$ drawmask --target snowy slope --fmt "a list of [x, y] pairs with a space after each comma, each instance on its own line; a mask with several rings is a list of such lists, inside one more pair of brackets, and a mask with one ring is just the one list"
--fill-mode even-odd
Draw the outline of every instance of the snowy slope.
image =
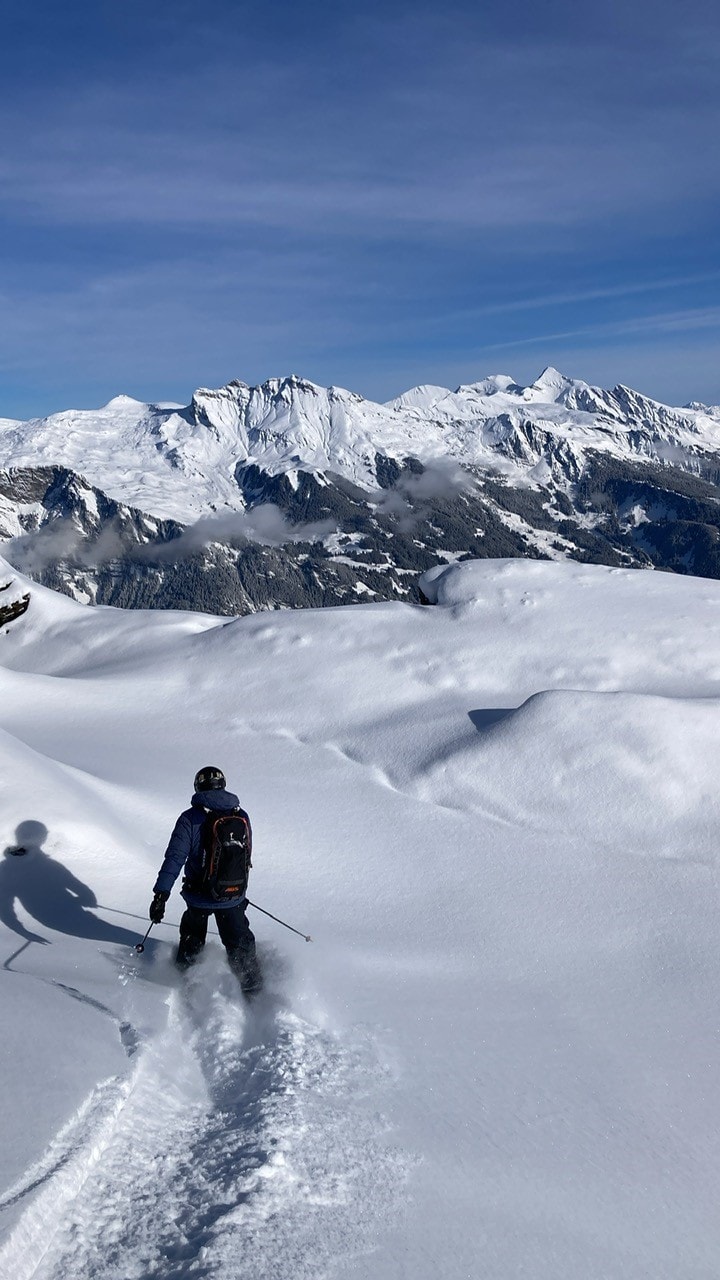
[[[3, 1046], [0, 1274], [18, 1280], [285, 1277], [535, 1280], [703, 1280], [716, 1272], [720, 1235], [715, 1205], [720, 1156], [712, 1117], [720, 1058], [715, 1015], [719, 974], [715, 888], [720, 694], [720, 583], [575, 564], [487, 560], [434, 571], [423, 582], [436, 607], [385, 604], [227, 619], [85, 608], [30, 584], [31, 609], [0, 636], [0, 782], [5, 844], [24, 838], [30, 854], [2, 859]], [[215, 943], [184, 991], [169, 966], [172, 927], [137, 962], [128, 948], [141, 929], [164, 842], [199, 764], [220, 762], [253, 818], [257, 843], [251, 898], [314, 935], [312, 946], [254, 915], [270, 990], [250, 1011], [238, 999]]]
[[590, 450], [623, 460], [647, 460], [696, 469], [720, 451], [720, 410], [699, 405], [682, 409], [667, 407], [622, 386], [607, 392], [548, 368], [531, 386], [523, 387], [504, 374], [451, 390], [439, 387], [421, 386], [382, 406], [339, 387], [324, 388], [296, 376], [270, 380], [255, 388], [237, 380], [218, 390], [197, 390], [189, 407], [146, 405], [121, 395], [97, 411], [69, 411], [22, 423], [0, 419], [0, 468], [61, 465], [76, 471], [113, 498], [160, 518], [184, 522], [220, 510], [243, 508], [243, 497], [235, 478], [236, 468], [254, 464], [270, 476], [297, 472], [336, 473], [367, 490], [378, 487], [377, 454], [401, 460], [409, 455], [427, 463], [439, 458], [498, 471], [519, 482], [551, 477], [561, 484], [576, 479]]

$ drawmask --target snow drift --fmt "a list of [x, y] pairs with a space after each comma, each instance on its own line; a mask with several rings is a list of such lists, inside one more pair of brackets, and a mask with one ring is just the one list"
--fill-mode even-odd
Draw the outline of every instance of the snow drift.
[[[1, 863], [3, 1061], [0, 1272], [25, 1280], [272, 1276], [443, 1277], [703, 1280], [715, 1270], [720, 1240], [714, 1201], [719, 1160], [711, 1113], [720, 1058], [715, 1031], [718, 976], [715, 882], [720, 671], [720, 586], [715, 582], [573, 564], [489, 561], [448, 566], [423, 580], [434, 607], [391, 604], [259, 615], [230, 622], [199, 614], [126, 613], [76, 605], [16, 577], [15, 588], [32, 593], [29, 611], [0, 634], [0, 790], [6, 851]], [[129, 946], [144, 928], [151, 887], [173, 819], [186, 802], [196, 767], [219, 762], [255, 823], [252, 899], [314, 935], [312, 947], [254, 916], [269, 986], [258, 1006], [241, 1005], [215, 940], [188, 984], [179, 984], [169, 961], [179, 898], [140, 962]], [[25, 856], [9, 852], [29, 834]]]

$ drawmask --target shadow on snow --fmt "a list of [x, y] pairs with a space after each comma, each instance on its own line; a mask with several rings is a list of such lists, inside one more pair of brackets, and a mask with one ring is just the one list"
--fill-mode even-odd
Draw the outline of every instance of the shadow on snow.
[[0, 921], [28, 944], [32, 942], [46, 944], [49, 940], [25, 927], [16, 914], [16, 903], [40, 925], [57, 932], [100, 942], [114, 943], [130, 947], [137, 941], [137, 935], [121, 927], [106, 922], [92, 913], [98, 904], [93, 890], [41, 847], [49, 834], [42, 822], [28, 820], [19, 824], [15, 832], [17, 844], [6, 848], [0, 864]]

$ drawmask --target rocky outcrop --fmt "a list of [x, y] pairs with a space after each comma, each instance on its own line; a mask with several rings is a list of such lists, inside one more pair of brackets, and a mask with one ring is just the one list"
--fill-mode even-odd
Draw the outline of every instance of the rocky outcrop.
[[26, 593], [14, 599], [6, 600], [3, 594], [11, 589], [12, 582], [0, 584], [0, 628], [14, 621], [23, 615], [28, 609], [30, 602], [30, 594]]

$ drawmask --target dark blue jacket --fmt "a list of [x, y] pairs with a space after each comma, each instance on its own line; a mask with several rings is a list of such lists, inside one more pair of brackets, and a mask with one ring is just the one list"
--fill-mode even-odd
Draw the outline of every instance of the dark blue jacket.
[[169, 893], [181, 871], [185, 869], [185, 878], [181, 892], [184, 899], [191, 906], [215, 910], [235, 906], [240, 899], [219, 902], [194, 890], [194, 885], [199, 885], [202, 871], [202, 844], [201, 835], [207, 812], [225, 812], [236, 810], [247, 820], [250, 832], [250, 824], [247, 814], [240, 808], [238, 797], [225, 790], [211, 790], [193, 794], [190, 810], [183, 811], [175, 825], [153, 891]]

